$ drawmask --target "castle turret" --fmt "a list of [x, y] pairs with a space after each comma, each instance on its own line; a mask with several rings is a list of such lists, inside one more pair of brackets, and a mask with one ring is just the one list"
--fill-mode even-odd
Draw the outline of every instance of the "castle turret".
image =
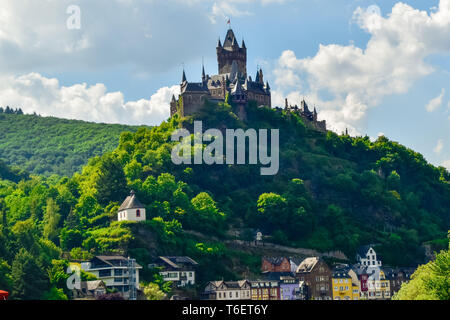
[[246, 113], [245, 106], [247, 105], [248, 99], [247, 94], [242, 86], [239, 78], [238, 77], [235, 85], [231, 92], [231, 96], [232, 100], [237, 106], [237, 114], [240, 119], [244, 121], [248, 118]]
[[260, 69], [259, 72], [259, 82], [264, 85], [264, 78], [262, 69]]
[[247, 60], [247, 50], [243, 41], [243, 47], [239, 47], [239, 45], [232, 29], [229, 29], [226, 35], [225, 40], [223, 46], [221, 44], [219, 38], [219, 43], [217, 47], [217, 51], [218, 67], [219, 74], [225, 74], [230, 73], [233, 61], [237, 62], [239, 74], [245, 77], [247, 76], [247, 70], [246, 66]]
[[177, 102], [175, 98], [175, 94], [174, 96], [173, 94], [172, 99], [170, 103], [170, 115], [173, 116], [177, 111]]
[[207, 78], [205, 73], [204, 64], [202, 67], [202, 83], [205, 83], [207, 80]]
[[185, 71], [183, 68], [182, 79], [181, 84], [185, 83], [186, 82], [187, 82]]

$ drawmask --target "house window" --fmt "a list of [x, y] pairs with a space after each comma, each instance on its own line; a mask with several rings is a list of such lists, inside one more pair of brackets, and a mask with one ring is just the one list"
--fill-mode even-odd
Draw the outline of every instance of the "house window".
[[136, 210], [136, 217], [140, 217], [140, 210], [138, 210], [140, 209]]
[[110, 269], [108, 270], [100, 270], [99, 273], [99, 277], [107, 277], [111, 276], [111, 271]]

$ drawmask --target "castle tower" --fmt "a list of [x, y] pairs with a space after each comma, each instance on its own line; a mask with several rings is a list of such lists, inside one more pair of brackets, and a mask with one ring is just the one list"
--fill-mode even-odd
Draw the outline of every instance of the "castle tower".
[[244, 40], [242, 43], [242, 47], [240, 47], [232, 29], [229, 29], [226, 35], [225, 40], [222, 47], [220, 39], [217, 48], [218, 70], [220, 74], [226, 74], [231, 72], [233, 61], [236, 61], [238, 67], [238, 71], [241, 77], [247, 77], [247, 51]]
[[239, 79], [237, 79], [236, 83], [233, 88], [231, 92], [231, 96], [232, 100], [237, 106], [237, 114], [240, 119], [244, 121], [246, 121], [247, 117], [245, 107], [247, 105], [248, 99], [247, 94], [243, 88]]

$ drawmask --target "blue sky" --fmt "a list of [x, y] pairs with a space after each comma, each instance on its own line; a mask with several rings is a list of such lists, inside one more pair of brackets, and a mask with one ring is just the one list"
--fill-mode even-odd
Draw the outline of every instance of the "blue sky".
[[[47, 1], [43, 3], [27, 0], [18, 4], [12, 0], [4, 0], [0, 9], [0, 72], [2, 79], [0, 86], [0, 105], [20, 106], [27, 112], [101, 122], [141, 124], [157, 124], [168, 116], [168, 100], [178, 89], [183, 63], [189, 81], [200, 81], [202, 58], [208, 74], [217, 74], [215, 48], [219, 37], [223, 38], [227, 29], [226, 20], [231, 17], [231, 23], [237, 37], [245, 40], [248, 50], [248, 71], [254, 76], [258, 65], [262, 67], [273, 91], [274, 104], [281, 104], [285, 96], [294, 104], [304, 96], [319, 109], [319, 117], [327, 120], [331, 129], [339, 132], [348, 127], [353, 135], [368, 135], [374, 139], [381, 133], [423, 154], [432, 164], [450, 166], [450, 30], [450, 0], [407, 1], [323, 0], [166, 0], [99, 0]], [[66, 13], [68, 5], [78, 5], [81, 11], [81, 29], [68, 30], [66, 23], [71, 14]]]

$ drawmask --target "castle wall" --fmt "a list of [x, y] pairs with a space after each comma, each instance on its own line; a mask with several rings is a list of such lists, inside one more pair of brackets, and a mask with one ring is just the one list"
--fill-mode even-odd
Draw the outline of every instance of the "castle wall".
[[192, 115], [197, 112], [199, 112], [202, 107], [204, 106], [205, 100], [211, 98], [211, 96], [202, 92], [203, 93], [188, 93], [182, 94], [182, 116], [188, 116]]

